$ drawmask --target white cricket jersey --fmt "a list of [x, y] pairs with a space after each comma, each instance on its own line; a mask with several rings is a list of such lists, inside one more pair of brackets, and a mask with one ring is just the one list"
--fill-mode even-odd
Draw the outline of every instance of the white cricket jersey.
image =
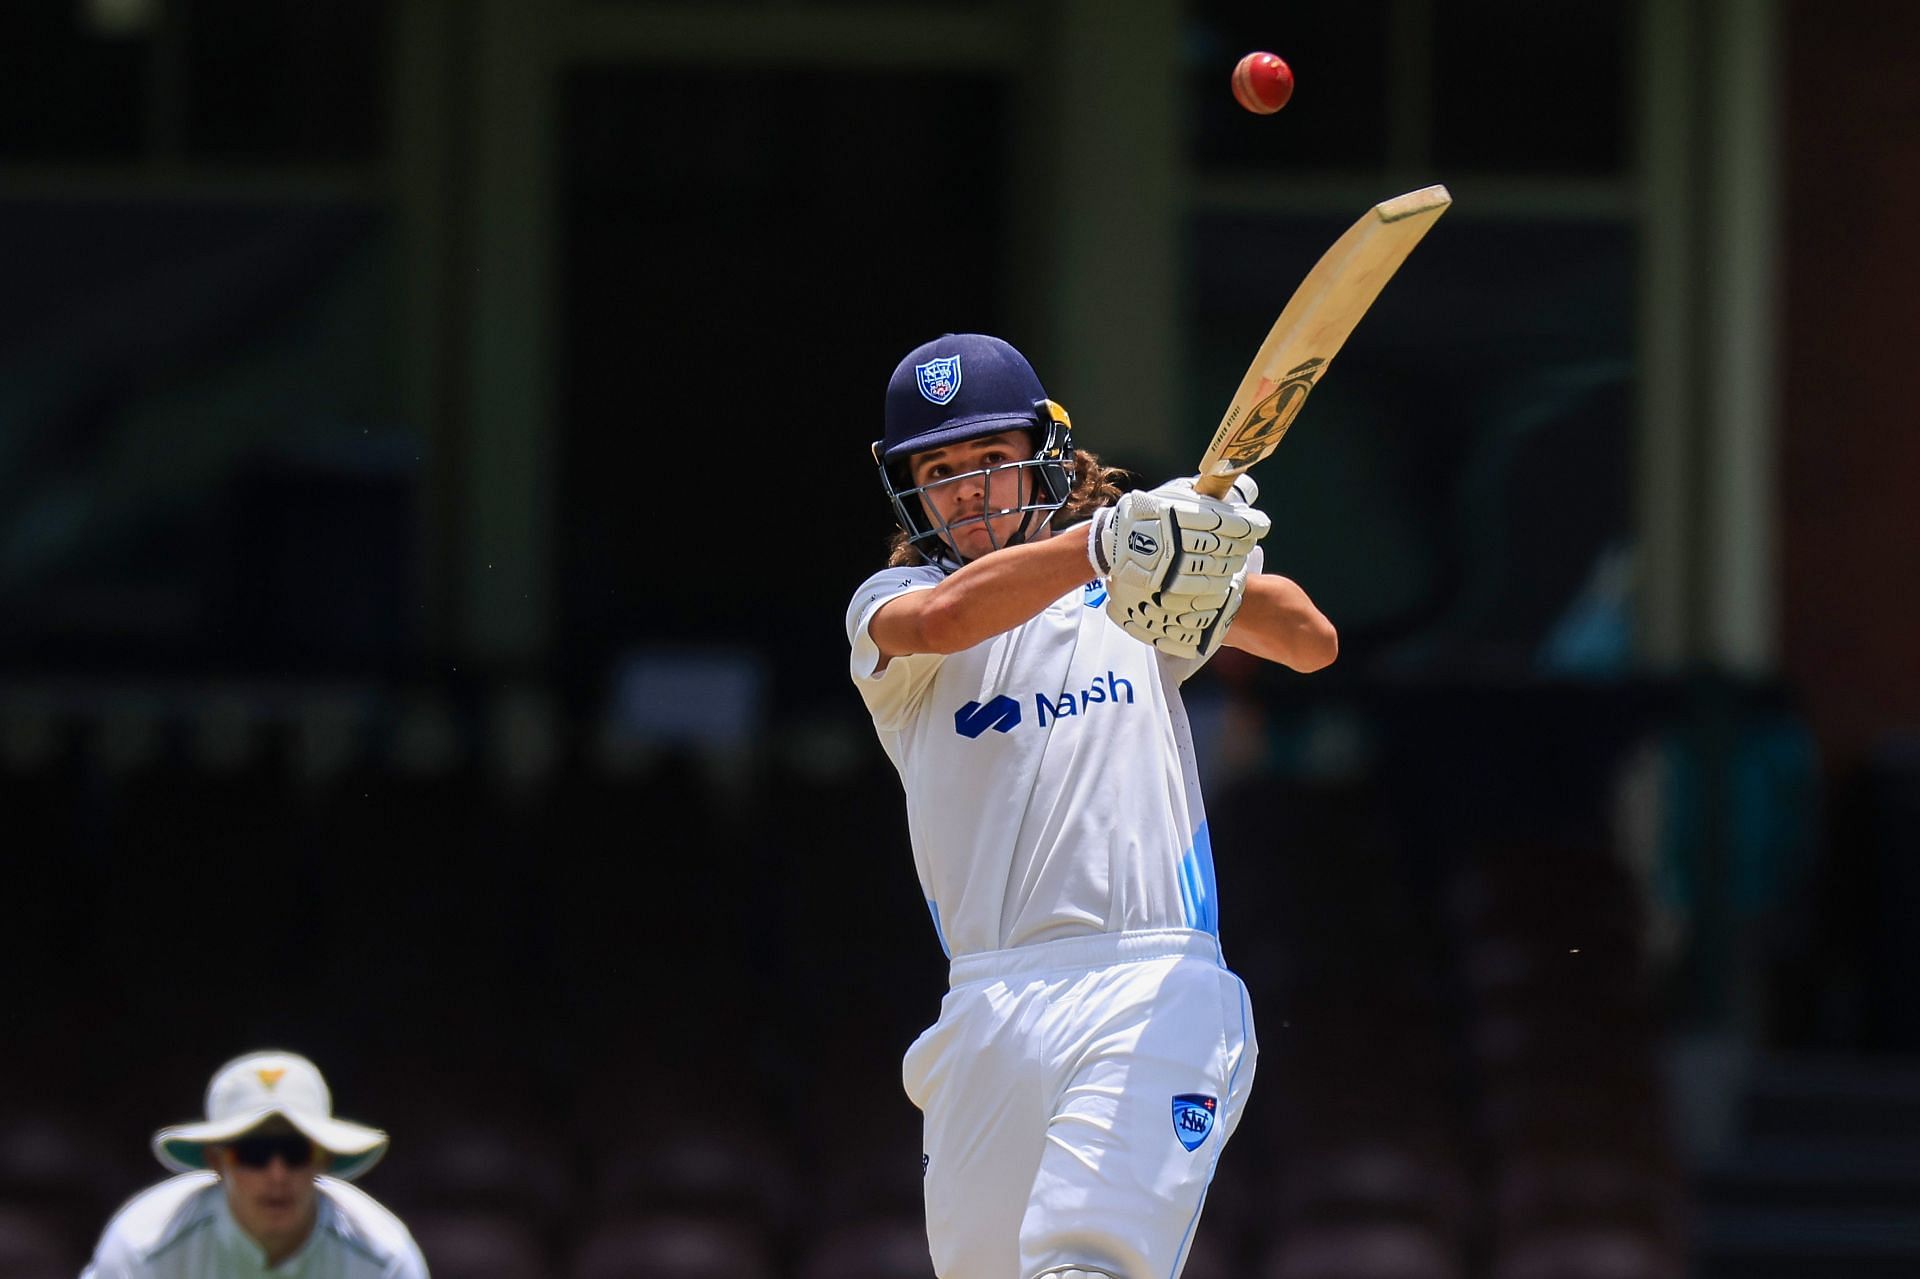
[[851, 673], [906, 791], [910, 838], [918, 874], [944, 948], [956, 956], [1090, 934], [1173, 928], [1218, 932], [1214, 870], [1191, 737], [1178, 686], [1203, 663], [1167, 657], [1125, 634], [1104, 612], [1105, 587], [1097, 581], [1067, 594], [1029, 621], [960, 653], [898, 656], [884, 666], [867, 628], [879, 606], [904, 593], [933, 588], [946, 574], [935, 566], [885, 568], [861, 585], [846, 614]]
[[364, 1192], [333, 1178], [317, 1177], [317, 1223], [304, 1246], [278, 1266], [268, 1269], [264, 1251], [235, 1223], [218, 1177], [209, 1171], [179, 1175], [141, 1192], [120, 1210], [106, 1228], [83, 1279], [426, 1279], [427, 1269], [417, 1246], [400, 1220]]

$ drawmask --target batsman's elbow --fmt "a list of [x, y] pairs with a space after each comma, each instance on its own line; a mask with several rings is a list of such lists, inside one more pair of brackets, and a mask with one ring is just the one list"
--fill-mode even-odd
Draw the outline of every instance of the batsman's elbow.
[[1313, 673], [1329, 666], [1337, 659], [1339, 647], [1338, 634], [1331, 622], [1322, 616], [1302, 623], [1295, 637], [1292, 658], [1287, 664], [1300, 673]]
[[950, 594], [937, 590], [926, 593], [916, 619], [917, 652], [949, 654], [961, 651], [978, 642], [977, 627], [963, 603]]

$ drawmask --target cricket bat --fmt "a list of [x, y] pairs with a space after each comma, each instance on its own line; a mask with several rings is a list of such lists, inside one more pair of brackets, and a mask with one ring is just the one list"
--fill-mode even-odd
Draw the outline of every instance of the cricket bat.
[[1200, 462], [1196, 491], [1207, 496], [1224, 497], [1237, 477], [1275, 450], [1321, 376], [1384, 286], [1433, 223], [1452, 203], [1446, 187], [1434, 185], [1390, 199], [1371, 208], [1326, 251], [1291, 297], [1252, 361]]

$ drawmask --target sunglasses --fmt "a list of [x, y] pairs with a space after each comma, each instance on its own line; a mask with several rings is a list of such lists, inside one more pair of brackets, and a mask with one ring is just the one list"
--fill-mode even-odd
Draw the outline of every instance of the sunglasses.
[[277, 1155], [289, 1169], [303, 1169], [314, 1161], [315, 1151], [313, 1143], [302, 1135], [271, 1135], [241, 1138], [229, 1144], [235, 1160], [244, 1167], [255, 1169], [267, 1168]]

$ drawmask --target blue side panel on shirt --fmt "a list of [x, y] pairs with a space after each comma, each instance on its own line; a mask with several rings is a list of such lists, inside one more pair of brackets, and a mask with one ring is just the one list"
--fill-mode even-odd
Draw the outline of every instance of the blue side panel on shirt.
[[1180, 884], [1187, 926], [1218, 936], [1219, 930], [1215, 873], [1208, 824], [1204, 822], [1196, 831], [1192, 846], [1183, 854], [1179, 867]]
[[952, 953], [944, 932], [937, 903], [928, 898], [927, 903], [941, 948], [946, 956], [951, 959]]

